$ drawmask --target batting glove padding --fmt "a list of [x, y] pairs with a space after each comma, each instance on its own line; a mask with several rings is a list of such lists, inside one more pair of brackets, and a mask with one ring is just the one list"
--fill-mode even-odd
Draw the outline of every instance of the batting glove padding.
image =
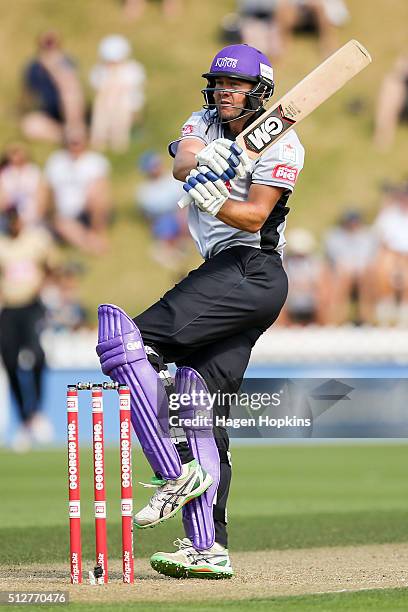
[[186, 178], [186, 182], [182, 187], [194, 201], [201, 210], [215, 217], [229, 196], [229, 192], [222, 179], [213, 172], [206, 166], [199, 166], [198, 169], [192, 169], [190, 173]]
[[220, 137], [209, 144], [196, 155], [198, 165], [204, 165], [214, 172], [225, 182], [237, 176], [237, 178], [244, 178], [248, 172], [252, 170], [252, 162], [242, 148], [237, 145], [234, 141]]

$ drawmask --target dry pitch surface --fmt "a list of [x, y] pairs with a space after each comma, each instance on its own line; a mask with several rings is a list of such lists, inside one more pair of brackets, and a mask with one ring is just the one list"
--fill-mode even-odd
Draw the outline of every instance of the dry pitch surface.
[[[111, 583], [103, 586], [93, 586], [86, 584], [70, 586], [67, 579], [68, 565], [56, 564], [50, 566], [37, 564], [7, 567], [0, 570], [2, 589], [7, 590], [37, 589], [42, 590], [62, 590], [69, 589], [71, 602], [91, 602], [162, 601], [164, 592], [167, 601], [252, 599], [257, 598], [367, 589], [390, 588], [408, 586], [408, 544], [384, 544], [363, 546], [319, 548], [283, 551], [262, 551], [233, 554], [233, 561], [236, 575], [233, 579], [224, 581], [186, 580], [177, 580], [161, 576], [152, 570], [147, 559], [135, 559], [136, 575], [134, 586], [123, 585], [120, 581], [120, 562], [112, 561], [110, 565]], [[89, 569], [93, 566], [91, 561], [84, 563], [84, 568]]]

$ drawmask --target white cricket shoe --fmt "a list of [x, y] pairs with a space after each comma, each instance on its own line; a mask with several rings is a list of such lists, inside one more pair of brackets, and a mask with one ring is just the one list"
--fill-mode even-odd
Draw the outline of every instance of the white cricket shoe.
[[177, 578], [187, 578], [220, 579], [231, 578], [234, 574], [229, 557], [228, 550], [216, 542], [211, 548], [201, 551], [194, 548], [191, 542], [188, 538], [174, 540], [174, 544], [178, 549], [175, 553], [158, 552], [153, 555], [150, 560], [152, 568], [161, 574]]
[[54, 437], [54, 430], [51, 423], [47, 417], [40, 412], [36, 412], [30, 420], [28, 425], [33, 439], [37, 443], [43, 445], [49, 444], [53, 441]]
[[30, 432], [28, 428], [25, 424], [21, 424], [18, 428], [15, 434], [11, 443], [11, 448], [14, 452], [19, 453], [25, 453], [29, 452], [32, 448], [32, 442]]
[[136, 527], [141, 529], [154, 526], [174, 516], [185, 504], [199, 496], [207, 490], [211, 485], [213, 481], [212, 477], [204, 470], [196, 460], [182, 465], [182, 472], [179, 478], [175, 480], [161, 480], [154, 477], [151, 484], [140, 483], [147, 487], [155, 487], [157, 490], [152, 497], [147, 505], [134, 516], [134, 523]]

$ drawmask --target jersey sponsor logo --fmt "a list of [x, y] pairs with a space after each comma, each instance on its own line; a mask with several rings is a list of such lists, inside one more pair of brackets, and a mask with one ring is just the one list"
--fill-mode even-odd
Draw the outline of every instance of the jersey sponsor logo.
[[261, 153], [271, 145], [276, 139], [279, 136], [288, 130], [294, 124], [293, 120], [289, 119], [283, 115], [281, 106], [279, 106], [267, 116], [266, 119], [251, 130], [244, 136], [244, 141], [247, 149], [257, 153]]
[[215, 65], [219, 68], [236, 68], [238, 61], [237, 59], [228, 57], [224, 57], [220, 58], [217, 58]]
[[274, 169], [272, 173], [272, 177], [278, 179], [289, 182], [294, 184], [297, 178], [298, 173], [298, 169], [289, 167], [283, 164], [278, 164]]
[[282, 144], [280, 148], [280, 155], [281, 159], [295, 163], [297, 162], [297, 153], [296, 149], [293, 145], [289, 144]]
[[182, 131], [182, 135], [185, 136], [193, 133], [193, 127], [191, 124], [187, 124], [183, 126]]

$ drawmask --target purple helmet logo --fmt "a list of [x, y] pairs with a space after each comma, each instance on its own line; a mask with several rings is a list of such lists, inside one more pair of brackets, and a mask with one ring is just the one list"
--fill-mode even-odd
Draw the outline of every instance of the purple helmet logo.
[[218, 68], [231, 68], [235, 69], [239, 60], [237, 59], [226, 57], [218, 57], [215, 62], [215, 66]]

